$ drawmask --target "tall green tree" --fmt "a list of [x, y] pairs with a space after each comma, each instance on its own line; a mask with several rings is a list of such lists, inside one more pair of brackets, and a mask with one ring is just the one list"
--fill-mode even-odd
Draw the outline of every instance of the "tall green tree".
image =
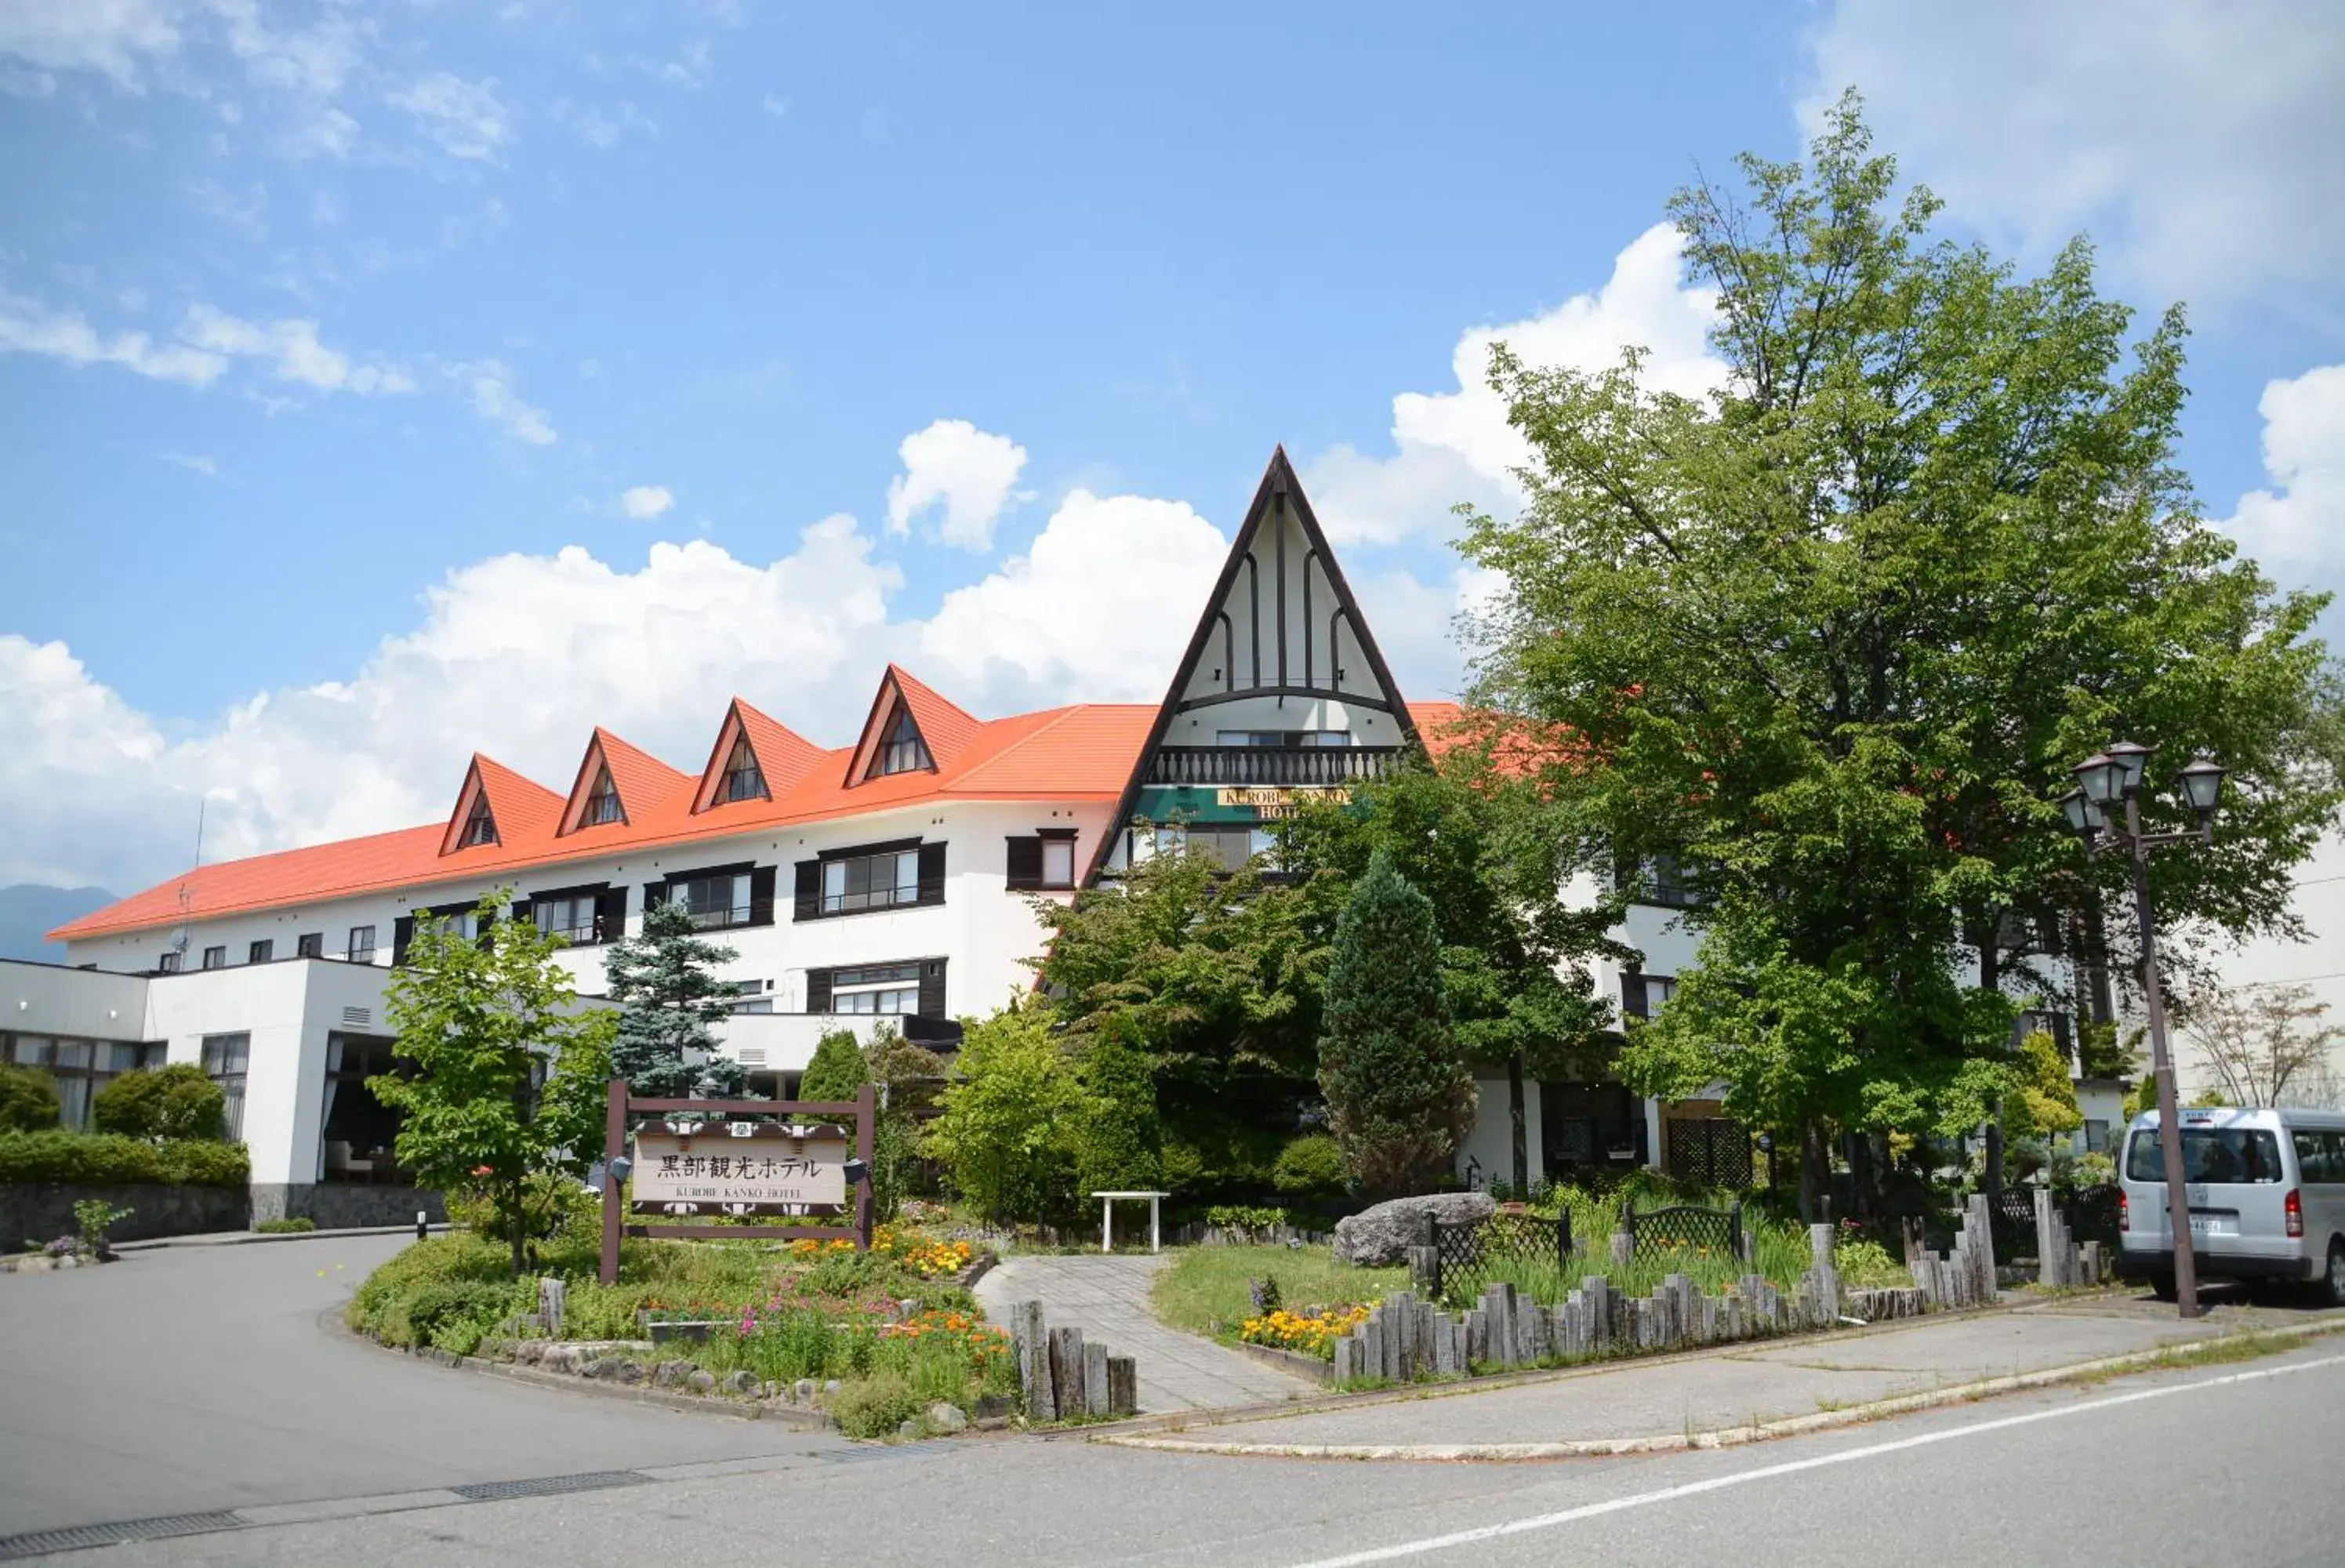
[[706, 940], [685, 909], [665, 902], [646, 908], [638, 936], [613, 944], [605, 955], [606, 991], [622, 1007], [613, 1054], [613, 1067], [639, 1098], [742, 1098], [746, 1092], [745, 1070], [738, 1062], [719, 1053], [713, 1026], [728, 1015], [737, 994], [714, 972], [736, 956], [734, 949]]
[[1566, 774], [1624, 857], [1679, 851], [1703, 906], [1701, 961], [1653, 1026], [1632, 1031], [1623, 1072], [1646, 1092], [1685, 1095], [1723, 1079], [1737, 1115], [1802, 1134], [1812, 1179], [1826, 1128], [1965, 1127], [2017, 1082], [2009, 1019], [2039, 976], [2007, 973], [2005, 934], [2121, 895], [2124, 867], [2084, 858], [2056, 809], [2072, 763], [2122, 734], [2160, 746], [2162, 770], [2204, 751], [2229, 764], [2240, 786], [2208, 852], [2160, 857], [2155, 875], [2162, 909], [2236, 933], [2284, 927], [2289, 877], [2341, 799], [2322, 689], [2325, 650], [2309, 632], [2323, 597], [2279, 591], [2208, 524], [2174, 459], [2185, 328], [2177, 310], [2129, 345], [2130, 313], [2096, 292], [2089, 246], [2077, 240], [2039, 278], [1930, 234], [1938, 204], [1923, 189], [1893, 200], [1894, 164], [1874, 154], [1853, 95], [1833, 110], [1807, 165], [1741, 158], [1740, 191], [1699, 183], [1671, 202], [1690, 270], [1716, 294], [1721, 386], [1700, 400], [1647, 389], [1635, 350], [1609, 371], [1537, 369], [1499, 349], [1492, 375], [1531, 454], [1529, 506], [1518, 520], [1476, 519], [1467, 550], [1507, 585], [1475, 632], [1486, 703], [1568, 728], [1583, 746]]
[[816, 1049], [799, 1081], [798, 1098], [809, 1101], [852, 1101], [871, 1077], [870, 1064], [857, 1035], [850, 1027], [827, 1031], [818, 1038]]
[[107, 1084], [91, 1100], [91, 1121], [97, 1131], [157, 1140], [186, 1139], [218, 1141], [227, 1139], [225, 1091], [196, 1063], [181, 1063], [125, 1073]]
[[369, 1078], [370, 1091], [402, 1118], [394, 1148], [401, 1164], [426, 1186], [448, 1189], [478, 1185], [490, 1199], [499, 1231], [509, 1239], [513, 1271], [524, 1271], [527, 1239], [547, 1216], [530, 1212], [530, 1176], [553, 1171], [581, 1178], [601, 1151], [615, 1016], [607, 1009], [580, 1010], [568, 975], [552, 957], [562, 943], [529, 922], [504, 919], [509, 894], [484, 896], [474, 912], [482, 938], [427, 916], [420, 917], [405, 964], [391, 974], [384, 1009], [409, 1069]]
[[1150, 1058], [1139, 1043], [1137, 1024], [1127, 1015], [1111, 1015], [1091, 1036], [1079, 1066], [1086, 1103], [1077, 1142], [1077, 1180], [1079, 1193], [1152, 1189], [1161, 1178], [1161, 1131], [1154, 1077]]
[[1441, 939], [1440, 972], [1448, 1015], [1467, 1061], [1504, 1070], [1508, 1082], [1513, 1181], [1519, 1191], [1529, 1183], [1525, 1080], [1595, 1074], [1606, 1067], [1612, 1034], [1609, 1004], [1596, 995], [1587, 959], [1627, 953], [1607, 935], [1620, 917], [1621, 899], [1609, 893], [1588, 897], [1600, 856], [1571, 809], [1493, 760], [1494, 738], [1453, 750], [1437, 768], [1417, 754], [1390, 776], [1356, 785], [1348, 797], [1307, 806], [1279, 828], [1281, 850], [1289, 872], [1302, 873], [1317, 916], [1329, 930], [1378, 851], [1433, 904]]
[[1418, 1191], [1433, 1184], [1448, 1166], [1475, 1111], [1475, 1087], [1449, 1017], [1440, 964], [1440, 935], [1431, 901], [1399, 875], [1388, 852], [1377, 850], [1355, 885], [1336, 927], [1327, 977], [1317, 1077], [1349, 1176], [1365, 1190], [1380, 1193]]
[[1072, 1200], [1077, 1140], [1086, 1108], [1080, 1081], [1063, 1042], [1052, 1033], [1053, 1016], [1047, 1007], [1025, 1001], [968, 1025], [954, 1065], [955, 1076], [941, 1093], [942, 1112], [929, 1128], [924, 1147], [943, 1164], [957, 1190], [996, 1221], [1068, 1211]]

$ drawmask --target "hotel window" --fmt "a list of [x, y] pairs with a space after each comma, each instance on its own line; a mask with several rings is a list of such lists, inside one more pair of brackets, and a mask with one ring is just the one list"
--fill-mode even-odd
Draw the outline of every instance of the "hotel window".
[[273, 961], [273, 938], [249, 942], [248, 949], [248, 964], [261, 964]]
[[372, 963], [375, 951], [375, 927], [371, 925], [350, 927], [345, 955], [350, 962]]
[[766, 796], [767, 790], [756, 757], [745, 735], [736, 735], [726, 761], [716, 799], [720, 804]]
[[1350, 733], [1340, 731], [1274, 731], [1224, 730], [1216, 732], [1216, 744], [1227, 747], [1258, 747], [1306, 748], [1347, 747], [1352, 744]]
[[579, 825], [583, 827], [623, 821], [624, 814], [619, 795], [608, 769], [605, 765], [599, 770], [597, 777], [584, 802]]
[[773, 997], [766, 994], [770, 988], [770, 982], [753, 979], [731, 983], [731, 987], [736, 997], [730, 1009], [735, 1014], [760, 1015], [773, 1013]]
[[590, 893], [536, 897], [532, 901], [531, 911], [538, 929], [576, 944], [596, 941], [596, 895]]
[[460, 836], [460, 848], [493, 845], [499, 842], [497, 831], [484, 791], [475, 796]]
[[840, 968], [829, 971], [830, 1012], [848, 1014], [917, 1014], [919, 1010], [921, 966], [918, 962]]
[[125, 1072], [162, 1066], [167, 1047], [163, 1043], [117, 1042], [16, 1034], [0, 1034], [0, 1061], [38, 1069], [50, 1077], [59, 1096], [61, 1126], [76, 1128], [86, 1128], [90, 1103], [96, 1091]]
[[1154, 831], [1153, 850], [1158, 855], [1175, 855], [1186, 852], [1203, 854], [1221, 869], [1232, 873], [1244, 868], [1254, 856], [1271, 852], [1275, 846], [1275, 837], [1268, 828], [1228, 824], [1193, 824], [1183, 826], [1158, 826]]
[[297, 956], [307, 958], [322, 957], [323, 933], [309, 933], [297, 936]]
[[177, 949], [165, 951], [160, 956], [157, 966], [157, 972], [165, 974], [176, 974], [180, 972], [182, 964], [183, 953]]
[[223, 945], [207, 946], [202, 951], [201, 968], [208, 970], [222, 968], [227, 966], [227, 947]]
[[705, 875], [668, 885], [667, 901], [684, 907], [701, 929], [748, 925], [751, 920], [751, 875], [746, 872], [733, 874]]
[[873, 761], [868, 776], [884, 776], [931, 768], [932, 762], [909, 709], [899, 705], [887, 729]]
[[249, 1034], [241, 1033], [205, 1036], [202, 1040], [201, 1066], [208, 1076], [220, 1087], [226, 1100], [228, 1137], [230, 1141], [240, 1140], [249, 1051]]
[[1660, 854], [1625, 863], [1616, 872], [1616, 884], [1621, 890], [1630, 892], [1634, 901], [1650, 905], [1680, 909], [1695, 907], [1700, 902], [1698, 895], [1686, 885], [1678, 858], [1674, 854]]
[[918, 849], [827, 861], [822, 866], [822, 912], [827, 916], [912, 905], [918, 902], [919, 859]]
[[1006, 886], [1014, 890], [1073, 888], [1075, 881], [1076, 833], [1071, 829], [1045, 830], [1034, 835], [1008, 838]]

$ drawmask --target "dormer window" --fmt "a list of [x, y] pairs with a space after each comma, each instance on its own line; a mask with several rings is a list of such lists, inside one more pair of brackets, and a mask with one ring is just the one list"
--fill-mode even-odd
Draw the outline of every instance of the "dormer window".
[[594, 785], [584, 801], [579, 825], [589, 826], [623, 821], [624, 814], [619, 795], [608, 769], [605, 765], [599, 772]]
[[875, 754], [868, 776], [877, 777], [930, 769], [932, 762], [909, 709], [899, 705]]
[[483, 792], [476, 795], [463, 825], [460, 838], [460, 848], [494, 845], [500, 841], [486, 795]]
[[717, 804], [767, 797], [767, 790], [755, 754], [745, 735], [736, 735], [725, 766], [716, 794]]

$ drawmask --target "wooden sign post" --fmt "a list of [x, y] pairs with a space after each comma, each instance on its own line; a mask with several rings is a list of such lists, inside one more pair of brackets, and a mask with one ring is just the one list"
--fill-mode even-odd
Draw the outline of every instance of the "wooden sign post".
[[[604, 1284], [616, 1283], [622, 1237], [724, 1239], [763, 1238], [851, 1240], [865, 1251], [871, 1245], [873, 1195], [870, 1180], [877, 1103], [873, 1085], [864, 1084], [852, 1102], [631, 1099], [624, 1080], [612, 1079], [608, 1087], [600, 1279]], [[735, 1215], [853, 1212], [852, 1225], [775, 1225], [630, 1223], [624, 1188], [631, 1183], [637, 1213]], [[852, 1117], [853, 1148], [864, 1175], [848, 1191], [846, 1130], [821, 1118]], [[630, 1118], [655, 1118], [638, 1129], [628, 1184], [614, 1176], [614, 1163], [627, 1156]]]

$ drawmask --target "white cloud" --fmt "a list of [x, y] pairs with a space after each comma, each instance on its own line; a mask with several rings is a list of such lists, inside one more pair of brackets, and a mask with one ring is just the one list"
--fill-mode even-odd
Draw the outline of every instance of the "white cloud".
[[2345, 268], [2345, 7], [2321, 3], [2237, 5], [2219, 0], [2076, 0], [2052, 6], [2032, 0], [1978, 0], [1958, 6], [1912, 5], [1894, 0], [1842, 0], [1812, 38], [1815, 96], [1803, 109], [1812, 126], [1824, 104], [1851, 84], [1863, 90], [1880, 146], [1899, 155], [1902, 173], [1931, 185], [1964, 221], [2005, 229], [2039, 253], [2088, 227], [2125, 276], [2169, 298], [2251, 297], [2273, 284], [2330, 286]]
[[444, 369], [466, 396], [474, 412], [514, 439], [529, 445], [552, 445], [558, 440], [555, 430], [544, 411], [524, 403], [513, 390], [511, 371], [502, 361], [492, 359], [473, 362], [451, 364]]
[[141, 89], [141, 66], [152, 59], [170, 56], [181, 43], [172, 7], [154, 0], [14, 0], [0, 8], [0, 53], [22, 60], [42, 71], [96, 71], [127, 90]]
[[2274, 487], [2243, 494], [2233, 517], [2220, 525], [2238, 540], [2244, 551], [2266, 564], [2345, 564], [2345, 364], [2318, 367], [2294, 379], [2272, 380], [2265, 387], [2258, 407], [2265, 421], [2262, 441], [2264, 464]]
[[417, 385], [408, 373], [394, 366], [352, 363], [347, 355], [320, 342], [316, 321], [294, 318], [259, 324], [229, 316], [208, 305], [191, 306], [178, 333], [183, 342], [211, 353], [268, 360], [276, 379], [301, 383], [322, 391], [350, 391], [362, 396], [412, 392]]
[[1186, 503], [1125, 495], [1101, 497], [1078, 488], [1063, 500], [1024, 555], [1011, 558], [985, 579], [946, 594], [935, 616], [919, 630], [918, 667], [954, 693], [974, 692], [1007, 711], [1081, 700], [1152, 701], [1160, 697], [1229, 547], [1226, 538]]
[[1528, 364], [1598, 369], [1618, 365], [1623, 349], [1635, 345], [1649, 351], [1639, 379], [1652, 389], [1699, 397], [1723, 379], [1724, 367], [1709, 350], [1706, 336], [1714, 316], [1714, 293], [1682, 284], [1678, 236], [1669, 224], [1653, 226], [1619, 253], [1607, 284], [1523, 321], [1467, 330], [1452, 353], [1456, 391], [1398, 394], [1393, 400], [1393, 457], [1374, 458], [1341, 443], [1306, 465], [1306, 488], [1333, 540], [1389, 544], [1415, 533], [1447, 534], [1452, 507], [1462, 501], [1487, 511], [1518, 506], [1522, 495], [1512, 473], [1528, 460], [1528, 448], [1507, 422], [1507, 405], [1487, 382], [1490, 349], [1503, 341]]
[[940, 420], [904, 439], [898, 449], [905, 471], [890, 481], [888, 496], [889, 532], [902, 534], [928, 510], [941, 503], [944, 514], [937, 535], [946, 543], [974, 550], [990, 548], [995, 525], [1028, 459], [1024, 449], [1005, 437], [980, 430], [966, 420]]
[[208, 386], [227, 369], [229, 361], [222, 354], [178, 343], [157, 343], [144, 331], [120, 331], [109, 337], [93, 329], [79, 312], [53, 310], [32, 302], [0, 295], [0, 353], [28, 353], [61, 359], [75, 365], [112, 364], [152, 379], [178, 381], [198, 387]]
[[786, 116], [789, 111], [790, 102], [787, 97], [767, 92], [761, 99], [761, 107], [767, 115], [777, 117]]
[[594, 147], [608, 149], [632, 132], [657, 136], [658, 126], [631, 101], [624, 101], [614, 110], [604, 110], [592, 106], [576, 104], [567, 99], [557, 99], [553, 107], [552, 116]]
[[213, 479], [220, 478], [220, 472], [216, 460], [208, 455], [168, 452], [156, 453], [157, 459]]
[[494, 81], [470, 82], [445, 71], [427, 75], [389, 100], [416, 117], [425, 130], [449, 155], [464, 159], [492, 160], [511, 136], [508, 110], [494, 94]]
[[643, 521], [655, 519], [669, 511], [675, 502], [671, 491], [663, 486], [638, 485], [625, 490], [620, 497], [621, 511], [629, 519]]

